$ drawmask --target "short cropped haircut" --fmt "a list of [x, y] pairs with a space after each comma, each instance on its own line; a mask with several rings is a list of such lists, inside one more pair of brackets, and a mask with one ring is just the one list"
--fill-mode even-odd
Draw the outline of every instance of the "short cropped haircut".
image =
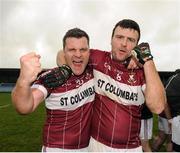
[[66, 39], [71, 37], [78, 38], [86, 37], [88, 42], [88, 46], [89, 44], [89, 38], [88, 34], [84, 31], [78, 28], [75, 28], [68, 30], [64, 36], [63, 39], [63, 50], [65, 47], [66, 43]]
[[112, 38], [114, 35], [115, 30], [119, 25], [119, 27], [133, 29], [137, 31], [139, 35], [138, 42], [140, 38], [140, 28], [138, 24], [139, 23], [137, 23], [134, 21], [130, 19], [124, 19], [120, 21], [115, 25], [115, 26], [112, 32]]

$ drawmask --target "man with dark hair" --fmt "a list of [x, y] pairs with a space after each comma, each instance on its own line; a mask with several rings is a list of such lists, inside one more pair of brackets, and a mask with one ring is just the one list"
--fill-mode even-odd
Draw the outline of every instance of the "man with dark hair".
[[[90, 141], [90, 151], [135, 151], [137, 152], [142, 150], [139, 134], [140, 130], [141, 114], [141, 107], [145, 100], [148, 108], [154, 113], [160, 113], [164, 109], [165, 101], [165, 95], [164, 88], [154, 64], [152, 54], [151, 56], [149, 45], [146, 43], [137, 44], [140, 38], [140, 30], [139, 26], [135, 21], [128, 19], [124, 19], [116, 24], [112, 32], [111, 45], [112, 47], [111, 52], [91, 49], [90, 52], [90, 59], [89, 63], [93, 65], [93, 72], [95, 79], [95, 92], [96, 90], [95, 102], [93, 108], [93, 115], [91, 131], [92, 137]], [[137, 58], [143, 67], [138, 69], [127, 69], [127, 65], [132, 54]], [[57, 62], [62, 64], [58, 55]]]
[[137, 31], [139, 36], [137, 41], [139, 42], [141, 34], [140, 32], [140, 28], [138, 24], [134, 21], [129, 19], [125, 19], [120, 21], [114, 26], [114, 28], [113, 29], [111, 38], [113, 38], [116, 28], [119, 26], [123, 28], [128, 28], [133, 29]]
[[[25, 55], [20, 58], [21, 68], [20, 75], [18, 79], [15, 87], [12, 93], [12, 100], [15, 107], [19, 113], [24, 114], [28, 114], [34, 111], [38, 106], [44, 99], [47, 113], [47, 118], [43, 130], [43, 146], [42, 151], [45, 152], [74, 151], [81, 151], [86, 152], [90, 137], [90, 126], [92, 115], [92, 107], [95, 95], [94, 84], [94, 79], [91, 66], [87, 66], [89, 59], [89, 37], [85, 31], [75, 28], [68, 31], [65, 35], [63, 41], [63, 45], [65, 57], [68, 66], [64, 66], [55, 68], [48, 71], [44, 73], [37, 78], [38, 75], [41, 71], [40, 56], [33, 52]], [[34, 83], [31, 87], [31, 85], [34, 81]]]
[[[139, 137], [141, 117], [141, 107], [145, 100], [148, 108], [154, 113], [160, 113], [164, 109], [165, 101], [165, 95], [164, 88], [154, 64], [152, 54], [151, 56], [149, 45], [146, 43], [142, 43], [137, 47], [140, 36], [139, 26], [134, 20], [124, 19], [116, 24], [114, 28], [111, 40], [111, 45], [112, 47], [111, 52], [105, 52], [97, 50], [91, 50], [90, 60], [93, 64], [93, 72], [95, 79], [95, 88], [96, 94], [93, 108], [92, 131], [92, 137], [90, 143], [90, 147], [94, 151], [142, 151], [141, 143]], [[138, 69], [128, 70], [126, 66], [127, 59], [131, 56], [131, 52], [133, 49], [143, 67]]]

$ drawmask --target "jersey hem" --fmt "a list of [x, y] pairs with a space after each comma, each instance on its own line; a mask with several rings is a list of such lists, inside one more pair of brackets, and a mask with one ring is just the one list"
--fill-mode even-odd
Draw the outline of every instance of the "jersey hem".
[[88, 147], [88, 144], [82, 145], [78, 146], [80, 147], [74, 146], [69, 146], [55, 145], [50, 145], [42, 144], [46, 147], [53, 148], [67, 149], [82, 149]]
[[138, 145], [134, 145], [128, 144], [130, 145], [125, 144], [127, 145], [121, 145], [123, 144], [119, 145], [121, 144], [115, 145], [116, 144], [111, 144], [103, 139], [101, 138], [98, 139], [94, 136], [92, 136], [95, 140], [109, 147], [119, 149], [132, 149], [142, 146], [140, 144]]

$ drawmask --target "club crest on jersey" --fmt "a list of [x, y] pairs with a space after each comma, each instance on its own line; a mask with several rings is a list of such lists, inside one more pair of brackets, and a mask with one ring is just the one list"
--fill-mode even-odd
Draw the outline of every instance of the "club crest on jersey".
[[104, 67], [110, 71], [111, 70], [111, 66], [106, 62], [104, 63]]
[[135, 76], [134, 78], [135, 73], [131, 73], [130, 72], [129, 77], [128, 81], [127, 79], [128, 83], [132, 84], [136, 83], [136, 81]]

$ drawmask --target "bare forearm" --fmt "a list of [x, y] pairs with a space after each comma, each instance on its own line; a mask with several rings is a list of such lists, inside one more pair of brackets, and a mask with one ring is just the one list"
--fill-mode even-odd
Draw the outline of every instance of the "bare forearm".
[[20, 59], [20, 63], [21, 67], [20, 71], [20, 75], [18, 79], [15, 87], [12, 92], [12, 101], [17, 111], [22, 114], [26, 114], [30, 113], [36, 109], [36, 108], [43, 99], [43, 95], [40, 91], [36, 90], [31, 90], [31, 83], [35, 81], [38, 75], [41, 71], [40, 55], [39, 55], [34, 52], [30, 52], [30, 53], [23, 55]]
[[27, 114], [32, 112], [33, 110], [33, 97], [32, 92], [30, 86], [31, 85], [28, 85], [22, 81], [21, 82], [19, 78], [18, 80], [15, 87], [12, 92], [11, 97], [12, 95], [12, 101], [17, 111], [22, 114]]
[[144, 68], [146, 83], [146, 92], [145, 90], [146, 103], [149, 108], [153, 113], [157, 113], [158, 114], [162, 112], [165, 106], [166, 99], [165, 96], [165, 92], [164, 87], [160, 79], [158, 72], [157, 73], [153, 60], [149, 61], [144, 64]]

